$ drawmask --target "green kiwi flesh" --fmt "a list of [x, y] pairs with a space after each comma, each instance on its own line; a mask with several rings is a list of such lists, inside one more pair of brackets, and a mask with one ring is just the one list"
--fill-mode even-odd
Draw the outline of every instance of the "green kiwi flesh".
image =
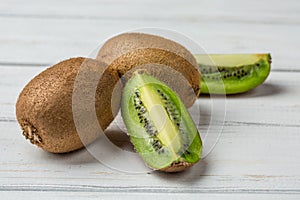
[[206, 94], [235, 94], [245, 92], [252, 89], [256, 87], [265, 81], [268, 76], [270, 72], [271, 58], [270, 54], [217, 54], [203, 55], [197, 54], [199, 55], [194, 55], [196, 59], [201, 72], [201, 93]]
[[122, 117], [126, 126], [135, 149], [149, 167], [158, 170], [169, 172], [174, 172], [181, 171], [199, 161], [201, 156], [202, 144], [198, 131], [192, 119], [184, 105], [176, 93], [163, 83], [151, 76], [144, 73], [143, 74], [136, 72], [130, 80], [126, 84], [122, 95], [121, 108]]

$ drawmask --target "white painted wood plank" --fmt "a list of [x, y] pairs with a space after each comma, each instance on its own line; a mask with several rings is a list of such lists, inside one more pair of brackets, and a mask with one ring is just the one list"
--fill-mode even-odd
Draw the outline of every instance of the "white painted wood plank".
[[[132, 192], [138, 191], [143, 193], [152, 190], [164, 192], [174, 192], [241, 193], [289, 193], [298, 194], [300, 190], [300, 173], [299, 148], [300, 144], [299, 131], [299, 92], [298, 88], [300, 79], [298, 73], [285, 73], [273, 72], [266, 83], [253, 91], [240, 95], [232, 96], [227, 98], [227, 114], [224, 129], [219, 141], [214, 150], [200, 163], [186, 172], [177, 174], [170, 174], [156, 173], [128, 174], [113, 170], [100, 163], [85, 150], [78, 151], [70, 154], [58, 155], [47, 153], [29, 144], [23, 137], [14, 116], [14, 106], [17, 95], [24, 85], [36, 74], [40, 72], [43, 68], [25, 67], [0, 67], [0, 90], [1, 94], [0, 103], [1, 107], [0, 138], [0, 187], [4, 190], [31, 190], [38, 187], [44, 190], [80, 190]], [[198, 102], [205, 112], [205, 105], [209, 105], [210, 100], [206, 97], [201, 97]], [[205, 113], [201, 113], [204, 114], [204, 121], [200, 121], [201, 126], [206, 126]]]
[[184, 3], [169, 1], [157, 2], [147, 1], [140, 3], [133, 1], [92, 1], [88, 3], [84, 1], [72, 1], [72, 6], [67, 2], [56, 1], [47, 4], [43, 1], [32, 1], [25, 4], [21, 1], [8, 1], [4, 3], [0, 13], [0, 21], [2, 28], [0, 35], [1, 44], [0, 49], [0, 62], [54, 63], [62, 59], [78, 55], [87, 55], [106, 38], [122, 31], [139, 27], [152, 26], [171, 29], [184, 33], [200, 44], [210, 53], [237, 53], [272, 52], [275, 69], [297, 69], [300, 40], [298, 36], [300, 32], [299, 2], [291, 0], [283, 5], [280, 1], [272, 1], [244, 2], [233, 0], [224, 2], [218, 1], [214, 3], [210, 1], [189, 1]]
[[25, 191], [21, 192], [7, 191], [5, 192], [0, 192], [1, 195], [7, 197], [6, 200], [27, 199], [37, 199], [41, 200], [48, 199], [62, 200], [75, 199], [73, 198], [80, 199], [104, 199], [108, 200], [123, 199], [132, 199], [130, 200], [138, 199], [153, 200], [151, 199], [162, 200], [168, 199], [177, 200], [183, 200], [181, 199], [190, 200], [200, 199], [213, 200], [238, 200], [243, 199], [247, 200], [249, 199], [254, 200], [258, 199], [271, 200], [281, 200], [284, 198], [290, 200], [298, 200], [300, 195], [291, 195], [287, 194], [283, 195], [273, 194], [185, 194], [179, 193], [167, 194], [143, 193], [144, 194], [136, 193], [115, 193], [107, 192], [103, 193], [93, 192], [57, 192], [53, 191], [33, 192], [32, 191], [28, 192]]
[[[163, 22], [147, 23], [136, 21], [131, 21], [123, 23], [113, 20], [91, 20], [87, 22], [82, 20], [62, 19], [48, 19], [45, 26], [45, 20], [39, 19], [27, 19], [25, 23], [17, 19], [6, 19], [0, 19], [3, 28], [7, 33], [0, 33], [0, 38], [2, 45], [0, 46], [1, 58], [1, 62], [55, 63], [60, 60], [79, 55], [88, 56], [102, 41], [111, 36], [120, 32], [140, 27], [151, 26], [156, 26], [171, 29], [185, 34], [201, 45], [208, 53], [252, 53], [271, 52], [273, 57], [274, 69], [298, 69], [297, 64], [297, 56], [299, 52], [300, 41], [298, 36], [300, 33], [300, 26], [288, 26], [288, 28], [284, 25], [264, 25], [205, 22], [201, 23], [195, 22], [179, 23], [181, 22]], [[281, 47], [288, 47], [289, 51]], [[16, 25], [11, 28], [11, 24]]]
[[186, 199], [187, 200], [203, 199], [210, 200], [240, 200], [241, 198], [247, 200], [249, 199], [254, 200], [258, 199], [271, 200], [280, 200], [283, 198], [291, 200], [298, 200], [300, 195], [293, 195], [285, 194], [287, 195], [269, 194], [183, 194], [179, 193], [167, 194], [143, 193], [144, 194], [136, 193], [115, 193], [107, 192], [103, 193], [93, 192], [52, 192], [54, 191], [46, 192], [15, 192], [9, 191], [11, 192], [0, 192], [1, 195], [5, 196], [7, 200], [26, 199], [37, 199], [41, 200], [48, 199], [62, 200], [75, 199], [73, 198], [80, 199], [105, 199], [109, 200], [122, 199], [132, 199], [130, 200], [138, 199], [153, 200], [151, 199], [163, 200], [167, 199], [178, 200]]
[[[299, 128], [269, 127], [264, 128], [253, 126], [226, 126], [218, 144], [208, 157], [201, 162], [185, 172], [176, 174], [152, 173], [129, 174], [110, 169], [97, 161], [85, 150], [77, 151], [70, 154], [58, 155], [47, 153], [30, 145], [22, 136], [16, 123], [7, 123], [1, 122], [0, 127], [6, 134], [1, 134], [0, 181], [0, 189], [5, 190], [31, 190], [38, 187], [42, 190], [57, 190], [61, 191], [68, 190], [95, 191], [144, 192], [155, 190], [159, 192], [180, 192], [187, 193], [191, 192], [200, 193], [204, 192], [239, 193], [289, 193], [298, 194], [300, 190], [300, 164], [298, 151], [299, 143]], [[124, 165], [131, 165], [125, 161]]]
[[[298, 0], [287, 0], [285, 4], [278, 0], [271, 0], [244, 2], [237, 0], [229, 0], [225, 2], [221, 0], [213, 1], [203, 0], [205, 1], [189, 0], [183, 2], [179, 0], [168, 1], [150, 0], [143, 0], [143, 2], [136, 0], [106, 0], [102, 1], [92, 0], [83, 0], [63, 1], [55, 0], [49, 1], [29, 0], [25, 3], [21, 0], [14, 0], [1, 2], [0, 14], [4, 17], [21, 17], [34, 18], [40, 16], [47, 18], [55, 18], [59, 17], [74, 18], [89, 18], [93, 17], [112, 18], [121, 20], [126, 19], [139, 19], [144, 21], [161, 19], [162, 20], [200, 20], [203, 18], [211, 18], [221, 20], [241, 21], [245, 23], [297, 23], [300, 16], [299, 12], [300, 5]], [[144, 12], [150, 10], [151, 7], [151, 12]]]

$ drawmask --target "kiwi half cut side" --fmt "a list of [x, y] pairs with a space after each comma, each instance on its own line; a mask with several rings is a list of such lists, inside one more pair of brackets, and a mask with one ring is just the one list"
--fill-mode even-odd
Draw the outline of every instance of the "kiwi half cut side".
[[158, 170], [169, 172], [174, 172], [181, 171], [191, 166], [200, 160], [202, 148], [202, 143], [197, 129], [190, 115], [184, 105], [181, 101], [177, 94], [166, 85], [150, 75], [136, 71], [133, 76], [126, 84], [122, 95], [121, 108], [122, 117], [126, 126], [135, 149], [149, 167]]
[[197, 54], [199, 55], [194, 55], [197, 61], [199, 68], [201, 72], [201, 93], [206, 94], [235, 94], [245, 92], [252, 89], [256, 87], [265, 81], [268, 76], [270, 72], [271, 58], [271, 54], [217, 54], [203, 55]]

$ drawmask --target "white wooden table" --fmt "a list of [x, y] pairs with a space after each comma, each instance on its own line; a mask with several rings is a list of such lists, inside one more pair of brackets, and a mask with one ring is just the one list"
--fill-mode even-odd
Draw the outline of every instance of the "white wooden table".
[[[68, 1], [54, 0], [0, 0], [0, 158], [0, 199], [112, 199], [119, 198], [130, 199], [134, 198], [157, 199], [259, 199], [300, 199], [300, 62], [300, 2], [296, 0], [262, 0], [252, 1], [230, 0], [222, 1], [200, 0], [146, 0], [142, 1], [134, 0], [72, 0]], [[104, 39], [121, 31], [150, 26], [172, 29], [185, 34], [203, 46], [208, 53], [248, 53], [271, 52], [273, 58], [272, 71], [267, 81], [256, 89], [242, 95], [228, 96], [226, 100], [226, 117], [223, 130], [218, 143], [210, 154], [196, 166], [182, 173], [173, 174], [153, 173], [128, 174], [108, 168], [95, 159], [84, 149], [70, 154], [58, 155], [47, 153], [31, 145], [22, 135], [15, 117], [15, 102], [20, 91], [29, 80], [50, 65], [67, 58], [77, 56], [86, 56]], [[198, 103], [204, 102], [208, 99], [201, 97]]]

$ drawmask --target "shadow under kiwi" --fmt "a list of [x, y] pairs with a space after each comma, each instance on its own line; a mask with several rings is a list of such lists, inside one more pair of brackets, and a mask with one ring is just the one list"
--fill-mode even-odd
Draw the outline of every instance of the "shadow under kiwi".
[[134, 150], [133, 146], [130, 141], [129, 136], [127, 136], [124, 132], [111, 129], [109, 129], [103, 133], [105, 133], [106, 134], [101, 136], [86, 147], [71, 152], [65, 153], [61, 153], [57, 154], [48, 152], [47, 151], [45, 155], [45, 151], [41, 150], [41, 154], [37, 155], [43, 157], [43, 159], [51, 160], [57, 164], [74, 165], [78, 165], [90, 163], [99, 163], [99, 161], [89, 152], [87, 148], [89, 148], [93, 145], [97, 145], [98, 141], [103, 137], [107, 137], [110, 141], [112, 143], [116, 146], [123, 150], [134, 152]]
[[[110, 143], [115, 146], [122, 151], [135, 152], [132, 144], [128, 135], [121, 130], [120, 129], [112, 128], [108, 128], [108, 129], [104, 131], [104, 135], [101, 135], [100, 137], [90, 144], [85, 148], [78, 151], [85, 151], [84, 155], [79, 155], [87, 158], [83, 159], [78, 158], [79, 163], [80, 162], [82, 161], [87, 162], [96, 162], [101, 163], [101, 160], [97, 160], [100, 158], [96, 158], [101, 154], [97, 155], [97, 150], [101, 150], [102, 149], [98, 146], [102, 144], [103, 144], [103, 137], [107, 137], [107, 142]], [[109, 156], [108, 156], [106, 157], [105, 158], [106, 162], [109, 162]], [[105, 148], [109, 148], [107, 147], [102, 147]], [[94, 156], [91, 154], [95, 154]]]
[[131, 152], [135, 152], [134, 147], [131, 142], [130, 139], [130, 138], [126, 133], [121, 130], [117, 129], [107, 129], [105, 132], [106, 137], [116, 146], [123, 150]]
[[227, 95], [227, 98], [251, 98], [262, 97], [272, 96], [283, 95], [281, 94], [285, 93], [285, 89], [282, 85], [270, 83], [265, 83], [247, 92], [238, 94]]
[[205, 160], [201, 160], [197, 163], [189, 168], [185, 170], [180, 172], [176, 172], [168, 173], [160, 171], [154, 171], [150, 173], [157, 175], [156, 176], [160, 179], [164, 179], [164, 181], [171, 182], [177, 181], [176, 182], [180, 181], [180, 185], [184, 185], [189, 186], [205, 176], [206, 176], [209, 166], [209, 163], [204, 159]]
[[77, 150], [65, 153], [54, 153], [46, 152], [42, 150], [40, 152], [38, 156], [37, 154], [37, 157], [41, 157], [42, 160], [50, 160], [52, 164], [71, 165], [79, 165], [89, 163], [95, 163], [99, 162], [84, 148], [82, 148]]
[[[234, 94], [228, 94], [227, 93], [226, 98], [249, 98], [264, 97], [270, 96], [283, 95], [281, 94], [285, 93], [285, 89], [282, 85], [271, 83], [265, 83], [261, 85], [260, 85], [257, 87], [246, 92]], [[200, 98], [211, 98], [211, 95], [209, 94], [202, 94], [201, 93]], [[214, 93], [214, 98], [218, 98], [219, 95], [215, 94]], [[221, 94], [220, 96], [222, 96]]]
[[[41, 155], [45, 160], [45, 158], [52, 161], [56, 164], [67, 165], [80, 165], [96, 163], [100, 163], [101, 161], [94, 157], [89, 150], [98, 145], [100, 140], [104, 138], [101, 137], [107, 137], [109, 143], [110, 142], [121, 150], [131, 152], [135, 152], [134, 148], [132, 144], [128, 135], [123, 131], [119, 128], [115, 126], [110, 126], [104, 133], [106, 134], [99, 137], [99, 138], [85, 148], [80, 149], [72, 152], [67, 153], [57, 154], [49, 153]], [[168, 173], [157, 171], [153, 171], [149, 168], [148, 174], [154, 174], [161, 178], [165, 178], [171, 180], [175, 180], [177, 176], [177, 178], [186, 179], [186, 182], [192, 182], [202, 177], [200, 176], [206, 172], [207, 162], [202, 160], [190, 168], [182, 172], [174, 173]], [[201, 120], [205, 120], [207, 118], [201, 118]], [[139, 162], [144, 162], [141, 158]], [[109, 162], [109, 156], [106, 161]], [[199, 123], [207, 123], [203, 121]], [[106, 163], [103, 165], [107, 167]], [[110, 167], [107, 168], [115, 170]], [[141, 174], [140, 172], [136, 174]]]

